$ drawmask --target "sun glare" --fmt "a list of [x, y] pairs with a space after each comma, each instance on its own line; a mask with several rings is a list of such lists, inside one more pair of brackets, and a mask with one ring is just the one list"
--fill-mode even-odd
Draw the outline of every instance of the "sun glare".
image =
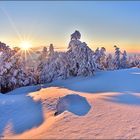
[[30, 49], [32, 45], [31, 44], [31, 43], [27, 41], [23, 41], [21, 42], [19, 47], [23, 50], [25, 50], [25, 51]]

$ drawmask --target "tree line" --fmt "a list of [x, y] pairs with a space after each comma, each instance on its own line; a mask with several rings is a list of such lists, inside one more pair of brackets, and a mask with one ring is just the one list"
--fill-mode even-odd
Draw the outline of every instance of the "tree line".
[[44, 47], [40, 53], [39, 57], [37, 58], [38, 62], [36, 67], [31, 68], [25, 67], [25, 59], [21, 59], [22, 57], [20, 52], [20, 48], [16, 48], [18, 47], [12, 49], [4, 43], [0, 42], [0, 92], [4, 93], [19, 87], [31, 85], [42, 84], [51, 82], [55, 80], [64, 79], [75, 76], [86, 76], [95, 75], [96, 71], [113, 70], [124, 69], [129, 68], [136, 67], [140, 68], [140, 59], [139, 55], [128, 56], [126, 51], [121, 52], [119, 48], [120, 47], [114, 46], [115, 52], [114, 54], [109, 54], [107, 53], [105, 47], [97, 48], [95, 51], [90, 49], [86, 43], [80, 41], [81, 35], [79, 31], [75, 31], [71, 36], [67, 51], [63, 52], [59, 52], [54, 50], [54, 48], [53, 44], [50, 44], [49, 48], [45, 47]]

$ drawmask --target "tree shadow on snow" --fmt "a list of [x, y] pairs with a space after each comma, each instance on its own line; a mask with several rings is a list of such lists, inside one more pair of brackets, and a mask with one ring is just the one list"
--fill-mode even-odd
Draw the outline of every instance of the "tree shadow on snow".
[[[5, 101], [7, 102], [1, 101], [0, 104], [0, 135], [2, 135], [5, 130], [7, 125], [9, 124], [12, 128], [12, 132], [16, 134], [18, 134], [30, 129], [38, 126], [42, 123], [44, 119], [43, 117], [42, 106], [40, 101], [36, 102], [30, 97], [25, 96], [21, 96], [18, 98], [18, 102], [16, 99], [16, 103], [14, 99], [13, 100]], [[7, 129], [9, 129], [8, 127]]]
[[123, 93], [127, 91], [139, 93], [140, 91], [140, 69], [130, 69], [126, 70], [122, 70], [110, 71], [98, 72], [94, 75], [96, 76], [84, 77], [78, 77], [65, 80], [59, 81], [54, 82], [49, 85], [51, 86], [56, 86], [66, 88], [74, 91], [91, 93], [92, 94], [97, 93], [114, 92], [121, 92]]
[[96, 76], [84, 77], [78, 77], [66, 80], [66, 82], [62, 80], [54, 83], [50, 86], [56, 86], [66, 88], [70, 90], [87, 93], [91, 94], [98, 93], [117, 92], [122, 93], [124, 94], [115, 95], [107, 99], [109, 101], [127, 104], [138, 105], [140, 105], [140, 97], [139, 97], [133, 94], [136, 93], [140, 93], [140, 69], [136, 68], [132, 68], [132, 69], [121, 70], [111, 71], [98, 72], [94, 75]]
[[122, 94], [114, 95], [109, 96], [111, 95], [105, 95], [105, 97], [103, 97], [103, 99], [110, 102], [114, 102], [122, 104], [133, 105], [140, 106], [140, 96], [136, 95], [135, 95], [132, 93], [120, 93]]

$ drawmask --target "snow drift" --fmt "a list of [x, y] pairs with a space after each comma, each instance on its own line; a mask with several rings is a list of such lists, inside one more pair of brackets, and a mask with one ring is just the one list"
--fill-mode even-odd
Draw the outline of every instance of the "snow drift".
[[67, 95], [63, 97], [61, 97], [58, 101], [57, 106], [56, 104], [56, 108], [57, 112], [56, 110], [55, 115], [57, 115], [61, 113], [62, 113], [67, 110], [68, 111], [80, 116], [83, 116], [87, 114], [91, 107], [85, 97], [83, 97], [77, 94], [70, 94], [68, 95]]

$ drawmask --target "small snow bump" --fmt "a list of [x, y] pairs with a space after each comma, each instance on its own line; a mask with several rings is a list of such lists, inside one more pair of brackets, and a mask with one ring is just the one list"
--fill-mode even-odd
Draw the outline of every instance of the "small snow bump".
[[68, 111], [74, 113], [75, 115], [82, 116], [86, 115], [89, 111], [91, 107], [87, 100], [86, 99], [86, 98], [81, 96], [77, 94], [71, 94], [67, 95], [63, 97], [61, 97], [58, 101], [58, 102], [56, 106], [56, 110], [57, 110], [54, 115], [55, 115], [55, 116], [60, 114], [67, 110]]

